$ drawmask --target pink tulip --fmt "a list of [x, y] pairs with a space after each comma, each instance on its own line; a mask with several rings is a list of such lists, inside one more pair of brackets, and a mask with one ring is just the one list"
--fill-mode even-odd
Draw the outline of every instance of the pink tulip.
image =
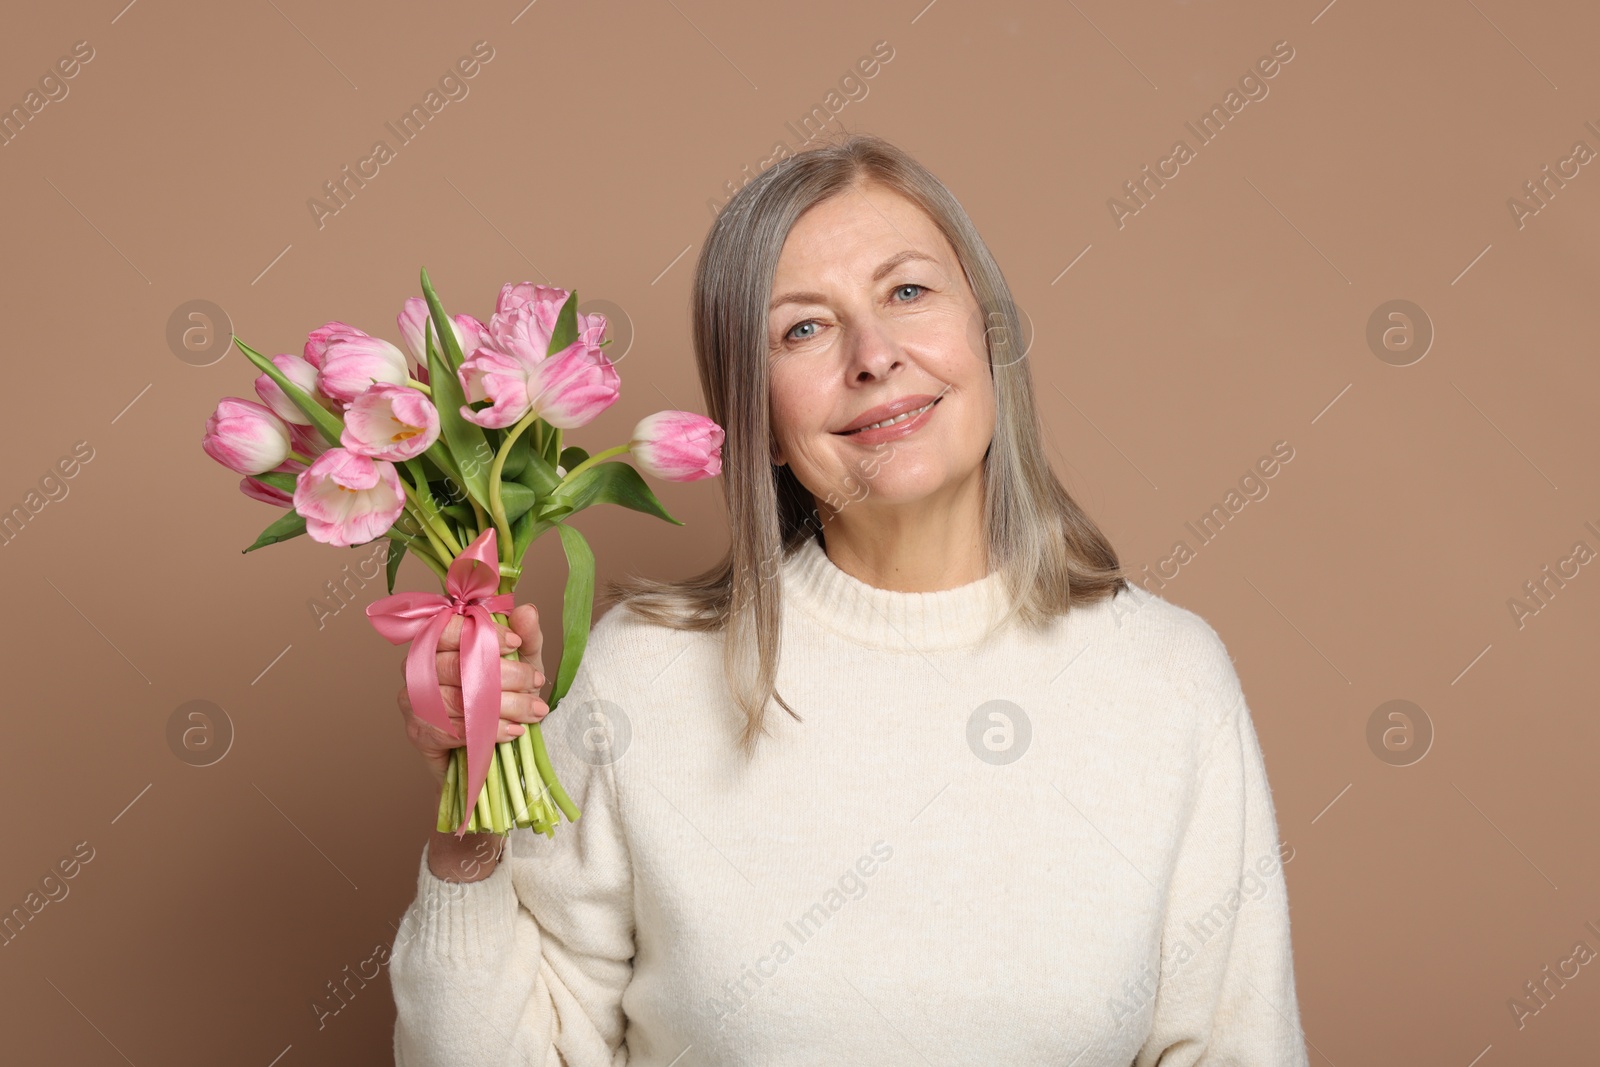
[[[281, 354], [273, 357], [271, 361], [291, 382], [305, 391], [332, 413], [339, 414], [340, 406], [338, 402], [322, 394], [317, 388], [318, 370], [302, 357], [290, 354]], [[263, 373], [255, 379], [255, 390], [263, 402], [280, 418], [292, 425], [311, 426], [311, 420], [285, 393], [269, 375]]]
[[638, 423], [633, 432], [630, 451], [644, 472], [669, 481], [686, 482], [714, 476], [720, 473], [722, 464], [720, 449], [725, 437], [724, 431], [714, 420], [691, 412], [668, 410], [648, 415]]
[[344, 337], [364, 337], [369, 336], [362, 331], [340, 321], [331, 321], [310, 332], [302, 357], [315, 368], [321, 369], [328, 344], [333, 340]]
[[298, 479], [293, 496], [293, 507], [307, 519], [307, 534], [315, 541], [346, 547], [365, 543], [385, 534], [404, 510], [405, 498], [399, 475], [392, 463], [355, 454], [343, 448], [332, 448], [318, 457]]
[[436, 408], [421, 392], [408, 387], [377, 383], [354, 400], [346, 411], [341, 443], [344, 448], [358, 455], [397, 462], [412, 459], [424, 452], [439, 437], [440, 427]]
[[540, 313], [548, 316], [548, 321], [553, 326], [556, 316], [570, 294], [567, 290], [557, 287], [545, 286], [526, 281], [521, 283], [504, 283], [497, 299], [495, 316], [505, 316], [526, 305], [533, 304], [546, 309]]
[[[424, 298], [412, 297], [406, 300], [397, 320], [404, 342], [421, 373], [415, 375], [419, 381], [428, 382], [425, 376], [427, 365], [425, 328], [431, 318]], [[488, 326], [470, 315], [459, 314], [452, 317], [452, 328], [461, 351], [464, 355], [489, 342]]]
[[405, 354], [397, 347], [385, 340], [364, 335], [334, 338], [328, 342], [316, 385], [326, 395], [347, 405], [374, 383], [405, 385], [409, 378], [409, 367]]
[[255, 475], [275, 468], [287, 459], [291, 443], [289, 426], [262, 404], [228, 396], [221, 400], [206, 423], [201, 447], [216, 461], [241, 474]]
[[620, 384], [617, 372], [601, 350], [579, 340], [550, 358], [532, 361], [488, 347], [481, 348], [464, 361], [458, 372], [468, 403], [489, 399], [493, 406], [476, 411], [465, 405], [459, 410], [464, 419], [483, 427], [502, 428], [516, 424], [532, 410], [553, 426], [569, 430], [586, 424], [617, 400]]
[[561, 308], [570, 294], [566, 289], [525, 283], [504, 285], [487, 329], [491, 338], [485, 344], [530, 366], [547, 358], [553, 331]]
[[245, 495], [265, 503], [284, 508], [292, 508], [292, 497], [290, 493], [251, 477], [246, 477], [240, 481], [240, 489]]
[[[290, 424], [290, 439], [294, 451], [302, 455], [313, 459], [331, 447], [316, 427], [308, 425], [305, 426]], [[303, 469], [304, 464], [297, 464], [296, 469]], [[275, 469], [286, 469], [286, 466]], [[291, 459], [290, 464], [296, 463]]]
[[576, 316], [578, 339], [593, 347], [598, 347], [604, 338], [607, 321], [603, 314], [586, 314], [577, 311]]

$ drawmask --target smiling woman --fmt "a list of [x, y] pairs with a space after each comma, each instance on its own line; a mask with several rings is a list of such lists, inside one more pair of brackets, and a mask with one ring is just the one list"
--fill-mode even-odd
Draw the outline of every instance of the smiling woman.
[[[568, 694], [550, 714], [552, 764], [584, 817], [555, 839], [513, 829], [497, 861], [456, 875], [448, 836], [425, 847], [409, 921], [419, 928], [392, 956], [397, 1064], [565, 1063], [568, 1067], [765, 1064], [1070, 1063], [1078, 1067], [1304, 1067], [1282, 865], [1245, 907], [1231, 907], [1256, 858], [1277, 849], [1276, 820], [1261, 751], [1227, 648], [1201, 616], [1131, 586], [1110, 543], [1057, 479], [1045, 457], [1028, 362], [1002, 347], [1022, 333], [1007, 283], [964, 210], [940, 181], [894, 144], [864, 134], [778, 162], [720, 212], [698, 260], [693, 299], [695, 359], [711, 417], [723, 428], [729, 551], [707, 572], [671, 581], [637, 576], [610, 586], [621, 602], [597, 622]], [[785, 921], [845, 902], [826, 888], [870, 845], [894, 859], [798, 953], [784, 941]], [[1188, 927], [1223, 901], [1224, 915], [1192, 949]]]

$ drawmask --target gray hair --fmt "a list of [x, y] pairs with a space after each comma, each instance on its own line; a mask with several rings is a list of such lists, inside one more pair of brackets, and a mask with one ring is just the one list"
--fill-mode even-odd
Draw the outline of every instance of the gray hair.
[[726, 557], [703, 573], [674, 581], [635, 576], [608, 581], [605, 592], [641, 618], [677, 629], [724, 633], [724, 680], [747, 720], [739, 743], [747, 755], [753, 753], [771, 699], [798, 721], [804, 720], [775, 690], [780, 628], [780, 584], [775, 580], [782, 561], [826, 523], [791, 470], [772, 463], [768, 365], [768, 307], [778, 259], [792, 225], [808, 209], [847, 190], [871, 184], [893, 189], [921, 208], [950, 242], [981, 311], [996, 404], [995, 432], [982, 462], [989, 565], [1003, 572], [1014, 615], [1030, 627], [1042, 627], [1077, 604], [1098, 601], [1129, 587], [1125, 572], [1107, 539], [1061, 484], [1046, 459], [1028, 363], [1016, 340], [1024, 336], [1009, 286], [963, 207], [939, 180], [900, 148], [875, 135], [855, 134], [844, 140], [785, 157], [744, 186], [719, 213], [698, 258], [692, 298], [693, 340], [699, 377], [710, 417], [726, 430], [721, 479], [728, 510], [731, 545]]

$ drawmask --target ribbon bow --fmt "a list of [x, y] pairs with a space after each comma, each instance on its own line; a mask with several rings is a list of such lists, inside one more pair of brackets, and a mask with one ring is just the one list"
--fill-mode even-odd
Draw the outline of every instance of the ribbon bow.
[[[452, 725], [440, 691], [435, 659], [440, 636], [454, 614], [464, 615], [459, 645], [468, 775], [466, 798], [474, 800], [485, 783], [500, 716], [500, 675], [497, 628], [490, 612], [509, 612], [515, 603], [513, 593], [496, 594], [500, 577], [495, 528], [488, 528], [452, 561], [447, 572], [446, 595], [409, 591], [388, 596], [371, 603], [365, 611], [376, 630], [393, 645], [412, 641], [406, 662], [406, 689], [415, 714], [455, 739], [461, 739]], [[456, 837], [464, 836], [471, 812], [467, 804]]]

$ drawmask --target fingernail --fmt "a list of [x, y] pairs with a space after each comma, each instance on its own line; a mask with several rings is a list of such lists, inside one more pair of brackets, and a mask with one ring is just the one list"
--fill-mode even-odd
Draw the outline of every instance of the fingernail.
[[526, 732], [526, 727], [519, 724], [512, 724], [510, 730], [513, 737], [517, 737], [520, 736]]

